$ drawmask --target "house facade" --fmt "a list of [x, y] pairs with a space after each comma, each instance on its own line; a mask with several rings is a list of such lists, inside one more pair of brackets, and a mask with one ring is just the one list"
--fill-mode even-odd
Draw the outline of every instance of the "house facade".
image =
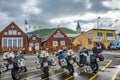
[[25, 33], [13, 22], [11, 22], [2, 32], [1, 30], [0, 37], [0, 51], [2, 52], [12, 50], [12, 51], [16, 51], [20, 49], [26, 48], [28, 44], [27, 43], [27, 37]]
[[56, 48], [60, 48], [64, 46], [65, 47], [73, 45], [72, 44], [72, 43], [68, 37], [62, 32], [60, 28], [57, 28], [49, 37], [44, 40], [43, 45], [44, 47], [47, 46], [45, 47], [49, 46], [48, 50], [49, 49], [51, 49], [51, 50]]
[[74, 41], [73, 42], [74, 45], [81, 45], [83, 47], [87, 47], [88, 49], [92, 49], [92, 48], [94, 45], [94, 43], [99, 43], [103, 48], [108, 49], [108, 45], [109, 46], [111, 42], [115, 42], [116, 40], [116, 35], [115, 30], [103, 29], [92, 29], [76, 37]]
[[41, 38], [37, 37], [36, 35], [32, 35], [29, 40], [28, 43], [28, 51], [33, 51], [40, 50], [40, 49], [42, 45], [42, 43]]

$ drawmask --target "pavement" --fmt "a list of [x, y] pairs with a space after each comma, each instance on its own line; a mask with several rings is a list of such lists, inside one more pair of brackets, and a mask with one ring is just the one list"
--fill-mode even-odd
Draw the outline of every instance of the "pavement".
[[[21, 80], [120, 80], [120, 58], [115, 58], [115, 56], [119, 56], [120, 54], [120, 52], [118, 51], [103, 51], [102, 54], [104, 55], [105, 59], [105, 61], [101, 62], [99, 62], [99, 71], [95, 74], [93, 74], [85, 72], [85, 67], [80, 67], [75, 64], [74, 63], [74, 68], [75, 70], [74, 75], [71, 76], [69, 75], [67, 70], [65, 69], [61, 69], [59, 65], [50, 67], [49, 72], [49, 77], [47, 78], [43, 78], [44, 74], [42, 70], [40, 69], [36, 69], [35, 64], [36, 56], [35, 54], [29, 55], [25, 55], [26, 59], [27, 57], [27, 62], [26, 60], [27, 64], [28, 72], [24, 73], [22, 73], [20, 74], [21, 78]], [[11, 76], [10, 71], [9, 71], [2, 73], [0, 76], [0, 80], [12, 80]]]

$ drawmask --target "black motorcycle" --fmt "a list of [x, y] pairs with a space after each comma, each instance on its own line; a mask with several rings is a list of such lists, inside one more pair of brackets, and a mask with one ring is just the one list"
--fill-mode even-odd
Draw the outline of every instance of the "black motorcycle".
[[13, 61], [13, 67], [11, 71], [11, 75], [13, 79], [14, 80], [20, 80], [19, 68], [18, 64], [17, 60], [18, 62], [18, 58], [16, 56]]
[[49, 62], [45, 56], [43, 59], [42, 57], [42, 60], [41, 67], [45, 75], [44, 78], [49, 77]]
[[91, 70], [89, 69], [87, 69], [87, 68], [91, 68], [92, 72], [92, 73], [96, 73], [99, 69], [98, 61], [104, 61], [104, 56], [101, 54], [100, 53], [96, 54], [92, 54], [88, 55], [85, 53], [81, 53], [80, 56], [80, 64], [83, 65], [79, 67], [87, 66], [85, 72], [86, 70], [87, 72]]
[[70, 55], [68, 56], [67, 57], [68, 66], [67, 64], [68, 71], [70, 72], [70, 75], [73, 75], [74, 71], [74, 67], [73, 66], [74, 61], [71, 55]]
[[21, 65], [20, 61], [21, 62], [23, 58], [23, 54], [22, 54], [15, 56], [16, 57], [12, 60], [13, 62], [13, 68], [11, 70], [11, 75], [13, 79], [14, 80], [20, 80], [20, 72], [25, 71], [23, 72], [27, 72], [27, 70], [26, 66], [19, 66]]

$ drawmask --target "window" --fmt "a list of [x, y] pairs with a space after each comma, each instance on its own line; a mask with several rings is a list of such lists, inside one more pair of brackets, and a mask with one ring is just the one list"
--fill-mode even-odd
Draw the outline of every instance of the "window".
[[7, 35], [7, 32], [4, 32], [4, 35]]
[[15, 35], [17, 34], [17, 31], [16, 30], [12, 30], [12, 34]]
[[58, 46], [58, 41], [53, 41], [53, 46]]
[[16, 35], [17, 33], [17, 31], [15, 30], [8, 30], [8, 34], [11, 35]]
[[32, 47], [33, 47], [33, 43], [29, 43], [29, 46]]
[[22, 47], [24, 45], [22, 44], [23, 42], [22, 38], [18, 38], [18, 47]]
[[7, 47], [7, 38], [2, 38], [2, 47]]
[[111, 33], [106, 33], [106, 36], [113, 36], [113, 34]]
[[60, 45], [64, 46], [65, 45], [65, 41], [60, 41]]
[[97, 36], [102, 36], [102, 34], [103, 33], [99, 32], [98, 31]]
[[17, 47], [17, 39], [15, 38], [13, 38], [13, 47]]
[[12, 47], [12, 38], [9, 38], [8, 41], [8, 47]]
[[36, 40], [36, 37], [33, 37], [32, 40]]
[[2, 38], [2, 47], [23, 47], [23, 38], [19, 37], [15, 38], [10, 37], [12, 38], [8, 38], [4, 37], [6, 38]]
[[89, 38], [88, 41], [88, 45], [92, 44], [92, 38]]
[[64, 38], [64, 35], [61, 34], [59, 30], [56, 34], [55, 36], [54, 34], [54, 38]]
[[18, 32], [18, 35], [21, 35], [21, 32]]
[[14, 25], [12, 25], [11, 28], [14, 28]]
[[8, 34], [11, 35], [12, 35], [12, 30], [8, 30]]

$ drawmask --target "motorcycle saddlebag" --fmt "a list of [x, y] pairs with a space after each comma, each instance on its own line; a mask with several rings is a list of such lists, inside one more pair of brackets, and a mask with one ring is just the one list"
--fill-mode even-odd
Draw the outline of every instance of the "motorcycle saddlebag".
[[99, 60], [102, 61], [104, 61], [104, 56], [100, 54], [99, 56]]
[[94, 55], [90, 55], [90, 62], [92, 63], [96, 62], [96, 57]]
[[97, 53], [102, 53], [102, 48], [98, 47], [97, 48]]

